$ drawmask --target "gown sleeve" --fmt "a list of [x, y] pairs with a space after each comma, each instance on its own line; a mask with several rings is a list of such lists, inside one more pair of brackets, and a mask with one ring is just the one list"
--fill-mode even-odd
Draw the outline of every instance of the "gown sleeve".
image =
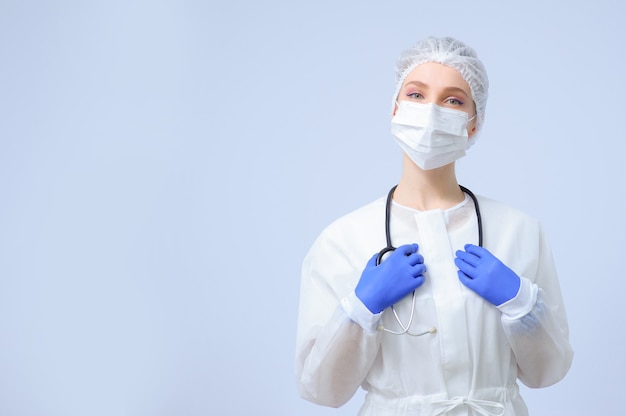
[[537, 267], [534, 276], [520, 276], [524, 283], [520, 286], [531, 293], [532, 303], [525, 314], [513, 316], [506, 313], [502, 313], [502, 323], [505, 334], [511, 346], [517, 362], [519, 379], [527, 386], [533, 388], [545, 387], [560, 381], [567, 373], [571, 365], [573, 357], [573, 351], [569, 342], [569, 332], [566, 314], [559, 284], [551, 252], [542, 228], [539, 224], [538, 243], [534, 245], [537, 249]]
[[[375, 328], [380, 315], [363, 316], [363, 306], [354, 295], [354, 287], [367, 260], [344, 247], [333, 238], [330, 232], [324, 232], [315, 242], [303, 262], [296, 346], [296, 375], [299, 392], [303, 398], [318, 404], [334, 407], [338, 407], [346, 403], [354, 394], [365, 378], [376, 357], [380, 346], [381, 334]], [[349, 317], [360, 314], [363, 318], [360, 325]]]

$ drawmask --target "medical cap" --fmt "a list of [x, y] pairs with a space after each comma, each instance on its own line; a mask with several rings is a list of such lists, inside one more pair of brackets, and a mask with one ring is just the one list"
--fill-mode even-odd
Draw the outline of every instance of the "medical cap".
[[[471, 94], [475, 104], [477, 116], [476, 132], [480, 130], [484, 121], [486, 104], [488, 95], [488, 77], [484, 66], [473, 49], [462, 42], [450, 37], [437, 38], [433, 37], [428, 37], [402, 53], [396, 63], [396, 87], [393, 97], [393, 106], [394, 106], [401, 88], [407, 76], [420, 64], [430, 62], [439, 63], [450, 67], [458, 71], [469, 86]], [[469, 146], [473, 145], [477, 137], [477, 133], [469, 141]]]

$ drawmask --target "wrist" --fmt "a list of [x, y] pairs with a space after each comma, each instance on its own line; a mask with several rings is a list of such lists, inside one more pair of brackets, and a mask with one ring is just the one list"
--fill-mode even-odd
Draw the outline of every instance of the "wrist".
[[373, 313], [356, 294], [356, 292], [353, 292], [341, 300], [342, 307], [350, 319], [360, 325], [366, 332], [371, 333], [377, 332], [377, 328], [382, 316], [382, 312], [378, 313]]
[[520, 283], [518, 291], [513, 298], [497, 306], [497, 307], [507, 318], [512, 320], [521, 318], [530, 312], [533, 308], [537, 300], [537, 295], [538, 289], [537, 285], [529, 280], [528, 278], [520, 277]]

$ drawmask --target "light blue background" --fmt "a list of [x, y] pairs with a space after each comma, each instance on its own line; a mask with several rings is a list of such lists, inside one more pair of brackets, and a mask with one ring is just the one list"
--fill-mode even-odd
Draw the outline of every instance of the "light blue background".
[[385, 194], [400, 176], [400, 152], [388, 133], [394, 62], [400, 52], [427, 35], [453, 35], [474, 46], [487, 67], [491, 83], [486, 124], [478, 143], [458, 165], [459, 181], [476, 192], [517, 206], [542, 220], [551, 240], [569, 316], [575, 363], [565, 380], [550, 389], [522, 390], [533, 415], [620, 414], [626, 392], [624, 346], [624, 187], [625, 9], [619, 1], [312, 1], [118, 1], [86, 2], [0, 0], [0, 414], [9, 416], [348, 415], [356, 414], [362, 394], [337, 411], [300, 400], [295, 389], [293, 363], [301, 259], [319, 232], [333, 219]]

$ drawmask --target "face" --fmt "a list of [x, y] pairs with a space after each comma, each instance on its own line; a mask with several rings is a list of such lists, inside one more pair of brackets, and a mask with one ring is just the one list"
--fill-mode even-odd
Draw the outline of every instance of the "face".
[[[407, 100], [426, 104], [431, 103], [444, 107], [466, 112], [469, 119], [476, 114], [475, 105], [472, 98], [469, 86], [458, 71], [450, 67], [437, 63], [430, 62], [418, 65], [405, 79], [397, 98], [398, 102]], [[468, 123], [468, 136], [472, 137], [476, 130], [476, 117]], [[394, 115], [398, 109], [396, 104]]]

